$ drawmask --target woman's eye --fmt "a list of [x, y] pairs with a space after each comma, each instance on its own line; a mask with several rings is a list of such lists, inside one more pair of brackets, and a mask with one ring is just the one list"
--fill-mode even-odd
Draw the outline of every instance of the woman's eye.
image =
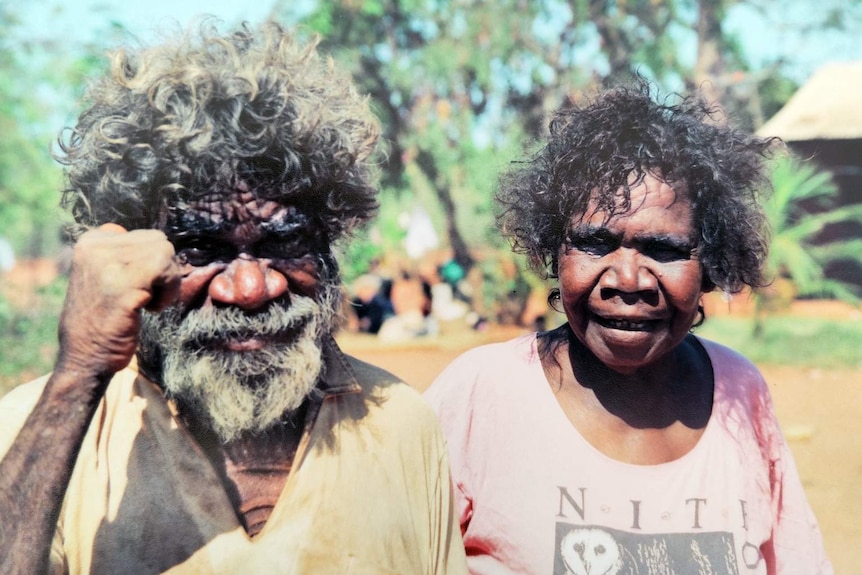
[[660, 242], [655, 242], [647, 245], [644, 250], [646, 255], [652, 259], [659, 262], [667, 262], [683, 260], [687, 260], [691, 258], [691, 248]]
[[592, 236], [582, 237], [572, 237], [567, 240], [567, 246], [572, 249], [591, 255], [603, 256], [609, 254], [618, 246], [618, 242], [615, 242], [607, 238]]
[[599, 240], [598, 241], [582, 242], [578, 248], [579, 250], [592, 255], [605, 255], [609, 253], [613, 250], [613, 246], [607, 242]]

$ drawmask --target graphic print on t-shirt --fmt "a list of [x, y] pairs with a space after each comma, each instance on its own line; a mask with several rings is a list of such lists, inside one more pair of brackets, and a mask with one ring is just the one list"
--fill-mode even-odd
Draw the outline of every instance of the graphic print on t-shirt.
[[654, 575], [663, 574], [686, 575], [738, 575], [736, 556], [732, 534], [728, 532], [650, 534], [631, 533], [600, 526], [586, 526], [557, 522], [554, 568], [554, 575]]

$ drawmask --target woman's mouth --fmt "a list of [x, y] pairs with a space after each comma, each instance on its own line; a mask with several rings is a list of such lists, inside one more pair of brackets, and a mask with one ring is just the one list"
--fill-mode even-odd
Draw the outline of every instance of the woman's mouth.
[[599, 324], [606, 328], [627, 331], [652, 331], [659, 320], [644, 320], [622, 319], [607, 318], [595, 314], [594, 317]]

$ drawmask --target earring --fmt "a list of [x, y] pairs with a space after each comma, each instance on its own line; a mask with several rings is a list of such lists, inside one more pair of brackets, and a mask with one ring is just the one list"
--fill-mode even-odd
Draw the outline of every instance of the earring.
[[691, 326], [689, 332], [696, 328], [702, 325], [706, 319], [705, 309], [701, 301], [697, 307], [697, 314], [695, 322]]

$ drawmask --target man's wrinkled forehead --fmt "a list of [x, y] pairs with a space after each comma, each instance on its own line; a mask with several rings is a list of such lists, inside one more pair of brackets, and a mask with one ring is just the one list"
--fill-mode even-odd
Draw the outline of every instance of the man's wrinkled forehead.
[[259, 198], [248, 192], [242, 192], [229, 195], [213, 194], [201, 197], [188, 202], [180, 202], [168, 208], [165, 224], [166, 230], [176, 232], [187, 232], [214, 233], [241, 226], [253, 225], [265, 230], [285, 232], [298, 231], [312, 227], [313, 218], [309, 213], [292, 204], [287, 204], [268, 199]]

